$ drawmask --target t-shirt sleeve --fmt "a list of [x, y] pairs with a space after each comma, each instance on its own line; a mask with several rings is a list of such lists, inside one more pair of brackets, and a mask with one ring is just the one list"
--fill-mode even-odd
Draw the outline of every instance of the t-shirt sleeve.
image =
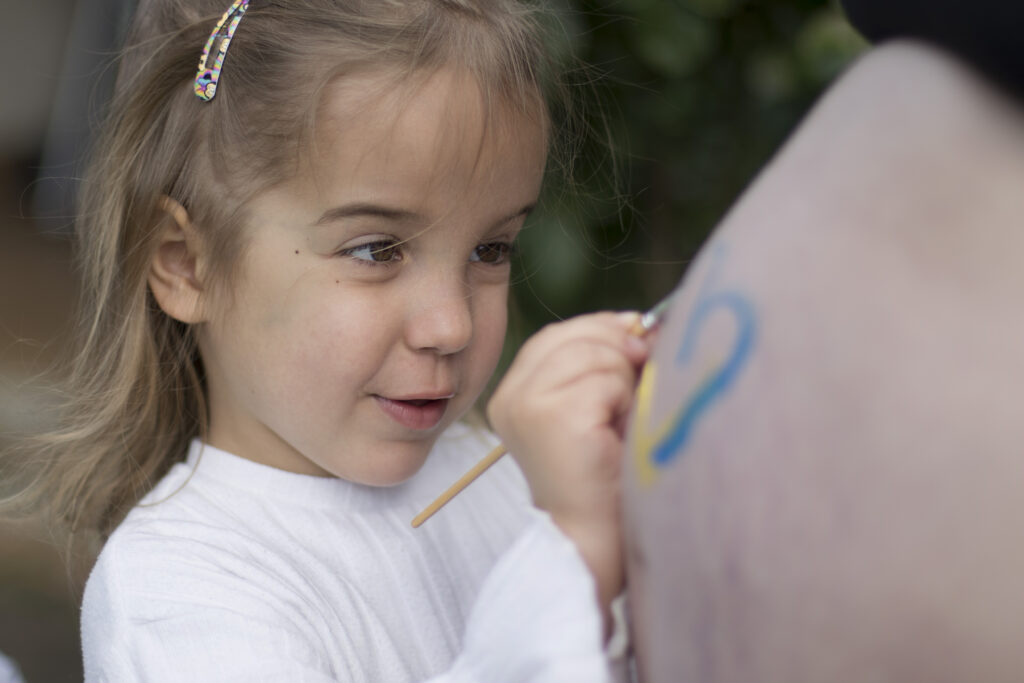
[[538, 513], [535, 521], [502, 557], [484, 582], [468, 621], [463, 649], [449, 673], [431, 679], [430, 683], [601, 683], [614, 680], [603, 642], [601, 617], [597, 602], [594, 582], [575, 546], [561, 532], [545, 513]]

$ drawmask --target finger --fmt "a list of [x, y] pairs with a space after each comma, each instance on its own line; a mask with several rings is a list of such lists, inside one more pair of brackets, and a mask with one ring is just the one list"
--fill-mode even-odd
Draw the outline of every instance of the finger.
[[535, 396], [539, 393], [555, 390], [564, 385], [573, 382], [586, 373], [611, 368], [622, 368], [627, 371], [634, 366], [625, 349], [617, 347], [605, 337], [577, 337], [560, 344], [533, 364], [516, 362], [509, 371], [493, 396], [498, 405], [517, 396]]
[[557, 348], [528, 375], [524, 375], [524, 387], [528, 386], [537, 391], [554, 391], [571, 384], [592, 373], [613, 371], [627, 377], [635, 377], [637, 372], [636, 367], [622, 349], [602, 340], [584, 339]]
[[617, 313], [603, 312], [581, 316], [559, 323], [551, 324], [543, 328], [526, 342], [518, 353], [515, 362], [528, 370], [532, 369], [557, 348], [573, 341], [583, 339], [603, 340], [619, 347], [626, 348], [630, 328], [639, 318], [639, 313]]
[[522, 350], [493, 395], [486, 409], [486, 413], [491, 424], [499, 430], [510, 424], [506, 417], [515, 422], [513, 415], [522, 412], [521, 402], [528, 399], [533, 403], [544, 394], [568, 386], [588, 372], [615, 369], [632, 384], [641, 362], [646, 358], [647, 349], [641, 342], [639, 350], [629, 347], [629, 340], [638, 341], [628, 334], [629, 322], [638, 318], [635, 314], [621, 314], [601, 313], [577, 318], [562, 324], [550, 326], [539, 334], [541, 343], [535, 343]]
[[516, 403], [527, 402], [535, 404], [539, 401], [547, 403], [549, 398], [556, 397], [558, 401], [579, 402], [587, 397], [578, 395], [586, 390], [578, 386], [590, 377], [608, 373], [618, 378], [623, 396], [617, 400], [628, 406], [638, 377], [638, 369], [621, 349], [615, 347], [603, 340], [584, 339], [558, 348], [530, 373], [519, 372], [509, 376], [494, 397], [492, 407], [505, 408], [514, 407]]
[[632, 400], [635, 382], [632, 375], [618, 368], [588, 374], [579, 380], [558, 390], [546, 393], [543, 397], [522, 406], [523, 414], [537, 421], [558, 421], [566, 431], [585, 432], [596, 427], [615, 425], [623, 415], [628, 413]]

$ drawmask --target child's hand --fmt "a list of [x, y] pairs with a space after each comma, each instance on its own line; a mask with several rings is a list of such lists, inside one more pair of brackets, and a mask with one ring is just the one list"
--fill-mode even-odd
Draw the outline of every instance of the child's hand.
[[488, 416], [496, 432], [519, 463], [529, 483], [535, 504], [549, 513], [556, 524], [574, 541], [596, 579], [602, 609], [621, 591], [624, 577], [621, 547], [620, 476], [625, 420], [630, 408], [639, 368], [647, 357], [648, 343], [628, 332], [640, 316], [635, 313], [597, 313], [548, 326], [526, 342], [488, 405]]

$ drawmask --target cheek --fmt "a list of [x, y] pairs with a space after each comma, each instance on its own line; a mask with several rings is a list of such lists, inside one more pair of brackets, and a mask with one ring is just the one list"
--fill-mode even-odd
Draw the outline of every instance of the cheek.
[[507, 287], [500, 292], [494, 292], [482, 297], [474, 317], [474, 334], [477, 340], [478, 355], [487, 359], [489, 363], [488, 376], [497, 365], [504, 342], [507, 326]]
[[338, 296], [322, 295], [312, 297], [288, 318], [276, 321], [274, 333], [277, 338], [276, 352], [285, 364], [293, 364], [302, 369], [306, 380], [315, 379], [318, 383], [329, 377], [334, 381], [357, 378], [369, 372], [387, 352], [389, 335], [388, 322], [379, 315], [380, 308], [358, 297], [344, 296], [339, 292]]
[[258, 390], [271, 395], [285, 394], [304, 409], [313, 409], [332, 394], [359, 384], [376, 364], [377, 357], [385, 352], [387, 328], [372, 300], [336, 286], [295, 286], [287, 295], [268, 302], [251, 316], [248, 324], [241, 326], [250, 338], [242, 341], [249, 350], [250, 369], [260, 378]]

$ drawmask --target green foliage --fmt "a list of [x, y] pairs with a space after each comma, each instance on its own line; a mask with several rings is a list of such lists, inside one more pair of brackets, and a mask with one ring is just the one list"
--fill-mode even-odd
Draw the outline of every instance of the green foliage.
[[[522, 264], [515, 278], [510, 352], [531, 332], [551, 320], [602, 308], [647, 308], [673, 288], [712, 228], [825, 87], [865, 45], [846, 22], [835, 3], [822, 0], [572, 0], [562, 11], [566, 45], [557, 46], [592, 67], [598, 78], [585, 105], [586, 119], [600, 140], [584, 151], [577, 170], [578, 188], [551, 187], [543, 208], [521, 237]], [[609, 181], [617, 168], [621, 175], [617, 186]]]

